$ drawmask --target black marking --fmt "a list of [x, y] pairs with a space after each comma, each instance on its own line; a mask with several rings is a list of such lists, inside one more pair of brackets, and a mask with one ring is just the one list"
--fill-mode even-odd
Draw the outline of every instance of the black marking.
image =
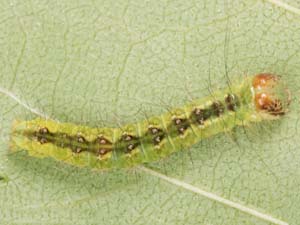
[[[96, 155], [104, 155], [112, 150], [113, 147], [112, 142], [107, 139], [102, 135], [100, 135], [93, 140], [89, 142], [80, 132], [76, 135], [71, 136], [65, 133], [59, 132], [55, 133], [51, 133], [46, 127], [41, 127], [36, 131], [29, 133], [28, 132], [28, 136], [34, 140], [42, 144], [49, 143], [62, 148], [68, 148], [74, 153], [78, 154], [85, 151], [92, 153]], [[135, 141], [139, 139], [130, 135], [124, 135], [123, 138], [125, 142], [130, 142], [125, 145], [131, 144], [130, 140], [131, 141]]]
[[[96, 138], [95, 143], [95, 144], [99, 145], [97, 144], [109, 146], [113, 147], [112, 146], [112, 142], [107, 139], [102, 135], [100, 135]], [[103, 156], [112, 151], [112, 148], [105, 147], [103, 147], [101, 146], [98, 150], [96, 154], [101, 155], [99, 156]]]
[[71, 150], [75, 153], [79, 153], [83, 151], [83, 149], [79, 147], [74, 147], [76, 148]]
[[281, 101], [278, 99], [276, 99], [271, 103], [263, 106], [263, 109], [267, 111], [270, 114], [275, 116], [278, 115], [284, 115], [285, 113], [284, 109], [283, 111], [283, 106]]
[[131, 136], [133, 135], [123, 134], [122, 136], [122, 140], [125, 141], [130, 141], [136, 138], [137, 137]]
[[164, 139], [165, 135], [164, 131], [160, 128], [154, 127], [149, 127], [148, 130], [148, 134], [152, 136], [152, 141], [153, 145], [157, 146], [158, 145], [160, 144], [163, 139]]
[[211, 108], [213, 115], [217, 116], [218, 117], [224, 113], [225, 108], [223, 104], [219, 101], [216, 101], [212, 103]]
[[173, 119], [173, 121], [176, 127], [178, 133], [182, 135], [182, 133], [183, 135], [185, 131], [189, 128], [190, 124], [188, 120], [189, 119], [181, 118], [177, 118]]
[[177, 119], [179, 118], [175, 119], [174, 120], [175, 124], [178, 125], [182, 123], [182, 119]]
[[154, 138], [155, 143], [157, 143], [157, 144], [161, 142], [161, 138], [162, 137], [158, 136]]
[[70, 147], [72, 151], [72, 152], [76, 153], [80, 153], [87, 150], [87, 148], [85, 147], [77, 146], [76, 144], [74, 145], [73, 145]]
[[132, 150], [135, 148], [134, 144], [130, 144], [127, 146], [127, 150], [131, 151]]
[[225, 98], [225, 102], [227, 106], [227, 109], [231, 111], [236, 111], [239, 105], [239, 101], [238, 97], [234, 94], [227, 94]]
[[161, 135], [158, 135], [152, 138], [152, 141], [155, 146], [160, 144], [162, 140], [163, 140], [165, 135], [163, 134], [159, 134]]
[[99, 154], [97, 155], [103, 156], [112, 151], [112, 149], [106, 148], [100, 148], [97, 153]]
[[49, 132], [48, 128], [44, 127], [43, 127], [39, 129], [39, 133], [42, 134], [48, 134]]
[[67, 136], [66, 140], [67, 138], [68, 142], [73, 146], [71, 146], [72, 152], [76, 153], [80, 153], [84, 151], [88, 151], [88, 147], [86, 139], [80, 134], [76, 134], [78, 135], [76, 137], [68, 136]]
[[50, 135], [51, 135], [47, 127], [42, 127], [40, 128], [39, 128], [38, 132], [35, 132], [35, 135], [36, 139], [41, 143], [39, 144], [44, 144], [48, 142], [48, 140], [47, 136]]
[[120, 140], [118, 144], [117, 145], [118, 147], [116, 148], [126, 153], [129, 153], [137, 147], [140, 143], [139, 137], [137, 137], [126, 133], [122, 135]]
[[85, 143], [86, 141], [84, 137], [79, 134], [77, 136], [77, 141], [80, 143]]
[[192, 113], [190, 117], [191, 120], [194, 124], [195, 122], [198, 123], [200, 125], [204, 125], [204, 123], [211, 115], [210, 111], [207, 109], [195, 108]]
[[162, 131], [161, 129], [154, 127], [150, 127], [149, 130], [151, 133], [152, 134], [156, 134]]
[[40, 144], [44, 144], [48, 142], [48, 140], [47, 136], [51, 135], [47, 127], [43, 127], [39, 128], [38, 132], [35, 132], [34, 135], [36, 138], [40, 143]]
[[125, 153], [129, 153], [136, 148], [139, 144], [140, 143], [132, 143], [128, 145], [127, 146]]
[[38, 141], [42, 144], [44, 144], [48, 142], [46, 138], [44, 137], [38, 137]]
[[101, 135], [97, 137], [97, 142], [102, 145], [111, 144], [112, 144], [109, 140], [105, 138]]

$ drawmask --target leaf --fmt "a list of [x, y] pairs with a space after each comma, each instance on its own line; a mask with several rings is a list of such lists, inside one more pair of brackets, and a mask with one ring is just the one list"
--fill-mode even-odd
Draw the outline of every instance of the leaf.
[[[261, 1], [122, 1], [77, 1], [73, 0], [49, 1], [16, 1], [0, 1], [0, 48], [1, 123], [0, 178], [0, 224], [271, 224], [298, 224], [300, 203], [299, 187], [300, 183], [300, 162], [298, 130], [300, 69], [299, 64], [300, 13], [299, 4], [290, 1], [286, 3], [277, 0]], [[37, 159], [28, 157], [25, 153], [11, 154], [9, 150], [9, 133], [13, 119], [28, 119], [36, 117], [24, 105], [40, 110], [58, 120], [97, 126], [114, 126], [164, 112], [170, 107], [184, 105], [191, 97], [197, 98], [209, 95], [209, 90], [225, 86], [230, 80], [262, 72], [280, 73], [292, 92], [292, 101], [289, 115], [277, 122], [244, 129], [240, 128], [227, 135], [222, 134], [199, 143], [189, 150], [175, 154], [164, 160], [143, 165], [151, 170], [141, 168], [97, 172], [86, 169], [78, 169], [50, 159]], [[186, 184], [238, 204], [238, 207], [213, 200], [179, 184]], [[241, 206], [260, 212], [266, 219], [241, 210]], [[166, 178], [173, 178], [180, 183], [167, 181], [159, 175], [164, 174]], [[271, 223], [266, 217], [281, 219]]]

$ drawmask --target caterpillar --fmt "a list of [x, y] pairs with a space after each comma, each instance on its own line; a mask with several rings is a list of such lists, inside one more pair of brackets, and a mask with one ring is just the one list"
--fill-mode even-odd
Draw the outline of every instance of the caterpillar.
[[131, 167], [140, 164], [160, 159], [180, 150], [185, 149], [205, 138], [231, 130], [237, 126], [243, 126], [266, 120], [277, 120], [287, 113], [290, 100], [290, 93], [279, 76], [267, 73], [262, 73], [254, 76], [245, 77], [240, 83], [235, 83], [226, 89], [217, 91], [210, 96], [193, 101], [182, 107], [173, 109], [164, 114], [146, 119], [137, 123], [128, 124], [118, 128], [95, 128], [67, 123], [61, 123], [50, 119], [38, 118], [28, 121], [14, 121], [11, 136], [11, 144], [13, 152], [19, 149], [26, 150], [30, 156], [43, 158], [48, 157], [70, 164], [81, 167], [89, 167], [94, 169], [117, 168]]

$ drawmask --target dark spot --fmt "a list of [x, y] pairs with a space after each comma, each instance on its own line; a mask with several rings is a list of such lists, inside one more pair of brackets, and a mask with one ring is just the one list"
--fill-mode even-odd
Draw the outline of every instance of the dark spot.
[[50, 139], [52, 135], [49, 131], [48, 128], [44, 127], [40, 127], [42, 128], [39, 128], [37, 132], [34, 132], [34, 135], [37, 141], [38, 141], [42, 144], [44, 144], [48, 142], [49, 142], [49, 137]]
[[204, 110], [203, 110], [199, 108], [195, 108], [193, 112], [196, 116], [200, 116], [204, 114]]
[[100, 144], [106, 144], [107, 143], [106, 139], [105, 139], [101, 137], [98, 139], [98, 140]]
[[159, 145], [162, 140], [163, 140], [164, 136], [164, 134], [159, 135], [154, 137], [153, 138], [152, 140], [154, 145]]
[[76, 138], [75, 136], [77, 142], [80, 144], [75, 143], [73, 144], [75, 145], [71, 146], [72, 151], [75, 153], [79, 153], [85, 150], [85, 147], [81, 147], [83, 146], [81, 144], [86, 143], [86, 141], [84, 137], [82, 135], [78, 134], [77, 134]]
[[270, 114], [276, 116], [284, 115], [286, 111], [286, 110], [283, 109], [283, 105], [281, 101], [278, 99], [274, 99], [274, 97], [268, 93], [263, 93], [257, 93], [255, 96], [255, 102], [257, 110], [261, 110], [265, 111]]
[[120, 150], [126, 152], [124, 153], [129, 153], [134, 149], [140, 144], [139, 137], [138, 137], [131, 135], [125, 133], [125, 134], [122, 135], [119, 145], [121, 147], [118, 147]]
[[264, 110], [269, 111], [267, 112], [271, 114], [272, 115], [283, 115], [286, 113], [283, 111], [283, 107], [282, 104], [280, 100], [277, 99], [271, 102], [271, 103], [264, 106]]
[[178, 125], [182, 123], [182, 120], [177, 118], [178, 119], [174, 119], [175, 124]]
[[101, 134], [101, 136], [98, 136], [97, 140], [99, 144], [105, 145], [106, 144], [111, 144], [111, 143], [108, 139], [104, 138]]
[[158, 133], [162, 131], [161, 129], [155, 127], [151, 127], [147, 130], [149, 130], [152, 135], [153, 133], [153, 135]]
[[152, 137], [152, 141], [154, 145], [159, 145], [160, 143], [163, 139], [165, 135], [163, 130], [160, 128], [154, 127], [150, 127], [148, 128], [148, 132]]
[[101, 156], [102, 156], [106, 154], [111, 151], [111, 149], [103, 148], [102, 148], [98, 150], [98, 154]]
[[137, 139], [131, 135], [125, 134], [122, 135], [122, 140], [125, 141], [130, 141], [134, 139]]
[[125, 152], [128, 153], [129, 153], [133, 150], [138, 146], [138, 143], [131, 143], [133, 144], [129, 144], [127, 147]]
[[95, 153], [101, 156], [103, 156], [107, 154], [107, 153], [112, 151], [112, 149], [111, 148], [103, 147], [101, 145], [112, 145], [112, 143], [102, 135], [99, 135], [95, 141], [94, 143], [99, 144], [100, 144], [100, 148], [99, 147], [98, 151]]
[[48, 142], [46, 138], [44, 137], [38, 137], [38, 141], [42, 144], [44, 144]]
[[134, 141], [132, 142], [126, 146], [125, 153], [129, 153], [134, 149], [140, 144], [138, 141]]
[[48, 134], [49, 132], [48, 128], [44, 127], [43, 127], [39, 129], [39, 133], [42, 134]]
[[133, 150], [134, 148], [134, 144], [129, 144], [127, 147], [128, 150]]
[[199, 118], [197, 121], [199, 125], [204, 125], [204, 121], [203, 118]]
[[210, 117], [210, 113], [209, 110], [206, 109], [196, 108], [193, 111], [192, 115], [191, 113], [191, 119], [192, 121], [196, 121], [199, 125], [204, 125], [204, 122]]
[[174, 120], [173, 118], [173, 121], [176, 127], [179, 134], [184, 134], [184, 133], [188, 128], [190, 125], [188, 120], [186, 119], [179, 118], [175, 118]]
[[187, 128], [186, 127], [182, 127], [178, 129], [179, 133], [183, 134], [184, 132]]
[[35, 133], [36, 136], [38, 141], [42, 144], [44, 144], [48, 142], [47, 138], [45, 136], [50, 133], [49, 132], [48, 128], [44, 127], [43, 127], [39, 129], [38, 132]]
[[220, 101], [216, 101], [212, 103], [211, 108], [212, 111], [214, 115], [218, 117], [222, 114], [224, 113], [224, 109], [225, 109], [223, 105]]
[[225, 98], [225, 102], [227, 106], [227, 109], [231, 111], [236, 111], [237, 107], [239, 106], [239, 102], [238, 97], [234, 94], [227, 94], [227, 96]]
[[193, 112], [193, 116], [195, 117], [197, 122], [202, 125], [204, 124], [204, 120], [205, 122], [211, 115], [210, 111], [207, 109], [205, 109], [195, 108]]
[[77, 141], [80, 143], [84, 143], [85, 142], [85, 138], [83, 136], [79, 135], [77, 135]]
[[155, 137], [154, 139], [156, 143], [160, 143], [161, 141], [161, 137], [159, 136]]
[[82, 148], [78, 147], [76, 147], [73, 149], [71, 150], [75, 153], [79, 153], [82, 152]]

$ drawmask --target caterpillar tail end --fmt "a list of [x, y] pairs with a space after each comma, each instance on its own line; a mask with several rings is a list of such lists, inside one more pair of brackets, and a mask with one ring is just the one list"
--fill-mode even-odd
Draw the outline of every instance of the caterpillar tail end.
[[10, 134], [9, 145], [9, 149], [14, 152], [15, 150], [16, 152], [19, 148], [17, 144], [16, 140], [18, 137], [17, 132], [18, 128], [17, 130], [18, 124], [21, 122], [17, 120], [14, 120], [12, 126], [11, 132]]
[[276, 119], [284, 115], [288, 112], [288, 107], [291, 101], [291, 94], [279, 76], [272, 74], [266, 73], [262, 73], [254, 76], [252, 83], [252, 85], [254, 92], [254, 99], [256, 111], [263, 114], [265, 118], [272, 119]]
[[24, 132], [25, 131], [27, 127], [26, 126], [26, 122], [24, 121], [18, 120], [14, 120], [12, 126], [12, 127], [10, 135], [9, 147], [11, 151], [16, 151], [20, 150], [23, 146], [22, 143], [25, 142], [21, 140], [25, 139], [22, 137]]

